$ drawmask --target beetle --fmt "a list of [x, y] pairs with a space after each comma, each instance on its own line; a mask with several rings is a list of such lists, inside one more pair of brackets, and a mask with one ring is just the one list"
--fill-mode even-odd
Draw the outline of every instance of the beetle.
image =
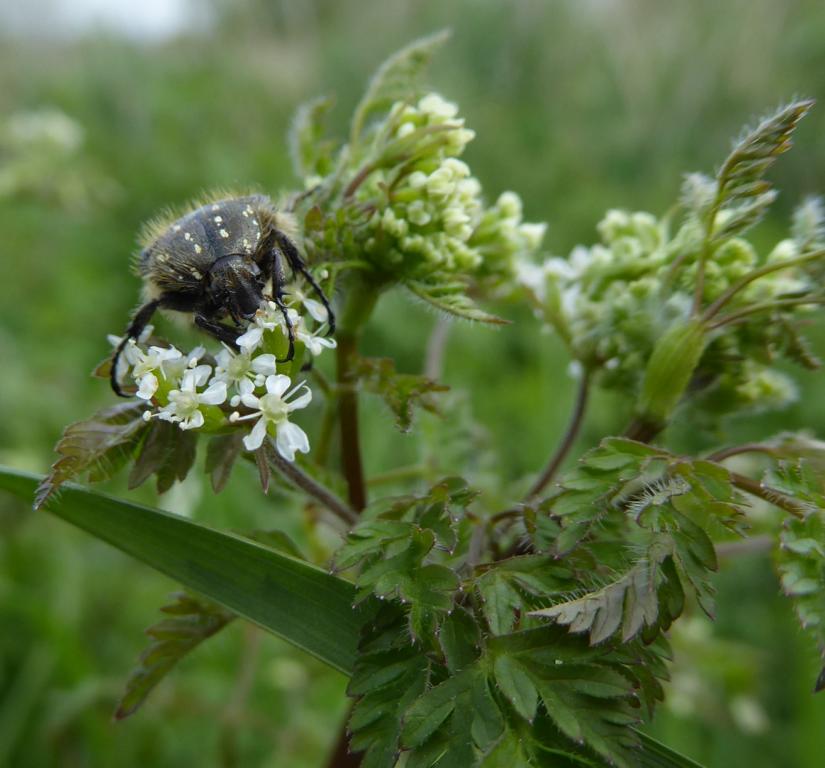
[[327, 311], [329, 326], [327, 336], [335, 332], [335, 319], [330, 303], [308, 269], [293, 240], [295, 224], [290, 214], [279, 211], [269, 197], [257, 194], [216, 200], [202, 205], [170, 223], [154, 223], [146, 229], [143, 249], [138, 255], [136, 268], [144, 283], [144, 302], [134, 313], [125, 334], [113, 352], [110, 376], [111, 387], [118, 396], [128, 396], [121, 388], [117, 373], [119, 358], [129, 341], [138, 338], [158, 308], [192, 314], [197, 326], [225, 344], [236, 347], [236, 341], [245, 329], [241, 324], [252, 319], [264, 300], [267, 289], [283, 316], [289, 339], [289, 350], [282, 363], [294, 357], [294, 330], [284, 302], [285, 260], [294, 276], [299, 273], [308, 281]]

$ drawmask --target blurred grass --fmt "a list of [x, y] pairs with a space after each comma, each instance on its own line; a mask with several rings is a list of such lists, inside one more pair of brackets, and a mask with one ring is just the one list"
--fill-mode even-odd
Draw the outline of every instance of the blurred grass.
[[[611, 205], [665, 211], [677, 194], [682, 171], [713, 169], [744, 122], [794, 95], [825, 97], [825, 5], [814, 0], [665, 3], [646, 0], [406, 2], [215, 0], [212, 31], [141, 46], [105, 34], [77, 40], [4, 38], [0, 43], [0, 117], [44, 107], [58, 107], [82, 126], [86, 139], [76, 161], [82, 189], [61, 165], [45, 175], [43, 189], [0, 201], [0, 462], [43, 472], [62, 427], [112, 400], [107, 386], [86, 374], [109, 351], [104, 334], [121, 330], [140, 289], [128, 266], [139, 225], [165, 205], [179, 205], [208, 188], [255, 186], [272, 194], [293, 185], [284, 137], [296, 105], [320, 92], [336, 95], [333, 124], [342, 130], [366, 78], [386, 54], [420, 34], [451, 25], [455, 38], [435, 62], [432, 83], [460, 105], [477, 136], [466, 157], [491, 197], [510, 187], [522, 195], [528, 220], [549, 220], [548, 249], [561, 254], [595, 237], [594, 224]], [[74, 530], [0, 498], [0, 703], [0, 765], [31, 766], [319, 766], [344, 713], [344, 679], [270, 637], [258, 640], [241, 626], [231, 627], [186, 661], [134, 719], [115, 725], [109, 719], [126, 673], [142, 646], [142, 633], [174, 585]], [[735, 678], [718, 662], [707, 688], [713, 706], [660, 714], [653, 731], [668, 743], [710, 766], [815, 768], [825, 752], [825, 701], [810, 694], [818, 663], [781, 600], [766, 557], [752, 556], [726, 565], [720, 577], [718, 637], [754, 650], [750, 671]], [[489, 468], [515, 481], [540, 467], [566, 421], [573, 394], [561, 346], [540, 333], [528, 313], [505, 309], [515, 324], [498, 332], [457, 324], [451, 331], [445, 365], [446, 383], [469, 391], [468, 402], [496, 453]], [[159, 503], [225, 527], [283, 526], [304, 546], [311, 544], [300, 515], [275, 519], [246, 468], [239, 468], [224, 494], [217, 498], [192, 479]], [[804, 122], [795, 149], [772, 173], [783, 194], [759, 235], [767, 245], [778, 235], [794, 205], [806, 194], [825, 191], [825, 104]], [[802, 399], [787, 411], [733, 422], [713, 436], [676, 423], [670, 436], [686, 450], [796, 427], [825, 432], [825, 402], [820, 375], [800, 374]], [[402, 370], [421, 370], [428, 329], [436, 318], [412, 302], [384, 300], [366, 340], [367, 352], [395, 356]], [[384, 406], [368, 401], [364, 409], [368, 468], [376, 473], [416, 460], [415, 438], [396, 434]], [[582, 447], [623, 426], [627, 404], [597, 395], [580, 442]], [[727, 703], [744, 695], [767, 715], [768, 728], [749, 733]], [[70, 205], [47, 193], [65, 181]], [[825, 332], [816, 328], [816, 347], [825, 353]], [[240, 705], [246, 674], [256, 681]], [[152, 502], [151, 488], [133, 495]], [[421, 425], [443, 439], [428, 419]]]

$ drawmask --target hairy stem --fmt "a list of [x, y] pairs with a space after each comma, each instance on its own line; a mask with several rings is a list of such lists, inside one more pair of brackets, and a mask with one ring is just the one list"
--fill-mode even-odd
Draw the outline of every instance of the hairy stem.
[[276, 467], [291, 483], [302, 490], [351, 526], [358, 518], [358, 514], [328, 489], [304, 472], [294, 463], [283, 458], [273, 446], [267, 457], [272, 465]]
[[547, 485], [551, 481], [569, 453], [575, 441], [581, 427], [589, 396], [589, 372], [584, 371], [580, 379], [574, 408], [564, 435], [545, 468], [528, 492], [526, 499], [536, 498]]
[[778, 490], [765, 485], [756, 480], [737, 473], [730, 472], [731, 480], [736, 487], [752, 495], [764, 500], [798, 518], [803, 520], [806, 515], [805, 509], [799, 505], [797, 501]]
[[445, 317], [439, 317], [436, 322], [432, 330], [427, 343], [425, 358], [424, 375], [433, 380], [437, 380], [441, 378], [443, 371], [444, 358], [450, 329], [450, 323]]

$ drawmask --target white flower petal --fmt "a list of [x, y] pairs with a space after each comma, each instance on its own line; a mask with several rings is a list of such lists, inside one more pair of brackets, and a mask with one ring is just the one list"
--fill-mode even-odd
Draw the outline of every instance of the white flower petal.
[[208, 380], [213, 369], [208, 365], [198, 365], [192, 369], [196, 386], [203, 386]]
[[248, 354], [256, 348], [260, 344], [263, 334], [263, 329], [257, 326], [251, 326], [247, 332], [237, 338], [236, 343]]
[[307, 453], [309, 450], [309, 443], [307, 435], [300, 427], [287, 421], [278, 424], [277, 429], [276, 446], [280, 454], [287, 460], [291, 462], [294, 461], [296, 451]]
[[216, 361], [218, 369], [224, 370], [227, 368], [231, 360], [234, 355], [231, 351], [224, 347], [214, 356]]
[[313, 299], [304, 297], [303, 304], [309, 313], [316, 321], [325, 322], [328, 320], [328, 312], [322, 303]]
[[208, 405], [218, 405], [226, 401], [227, 395], [226, 383], [222, 381], [211, 384], [198, 398], [199, 402]]
[[184, 372], [180, 386], [180, 391], [189, 392], [195, 392], [197, 381], [197, 375], [195, 370], [191, 369], [188, 369]]
[[188, 419], [181, 421], [180, 426], [181, 429], [196, 429], [202, 426], [204, 422], [204, 415], [197, 409]]
[[251, 451], [255, 450], [261, 446], [266, 435], [267, 428], [266, 419], [260, 418], [253, 428], [250, 433], [243, 438], [243, 443], [247, 450]]
[[198, 361], [206, 352], [205, 346], [199, 345], [191, 351], [187, 357], [188, 364], [192, 367], [196, 365]]
[[251, 369], [256, 373], [266, 375], [276, 375], [276, 359], [274, 355], [270, 354], [260, 354], [251, 361]]
[[136, 394], [138, 398], [145, 400], [151, 400], [158, 388], [158, 379], [153, 373], [147, 373], [140, 379], [138, 392]]
[[266, 380], [266, 388], [269, 394], [281, 396], [288, 390], [291, 384], [291, 380], [288, 376], [281, 374], [268, 376]]
[[240, 401], [245, 405], [250, 408], [254, 409], [258, 409], [260, 405], [260, 399], [253, 394], [249, 393], [244, 393], [240, 395]]
[[304, 408], [312, 401], [312, 393], [308, 386], [304, 386], [305, 392], [287, 404], [287, 410], [291, 411]]
[[238, 391], [241, 396], [245, 395], [252, 394], [254, 390], [254, 384], [248, 379], [243, 379], [238, 382]]

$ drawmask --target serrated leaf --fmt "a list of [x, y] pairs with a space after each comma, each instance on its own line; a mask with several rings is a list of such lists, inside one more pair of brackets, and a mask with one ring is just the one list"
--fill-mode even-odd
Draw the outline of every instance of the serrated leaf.
[[[825, 657], [825, 553], [825, 485], [820, 474], [804, 461], [782, 462], [769, 479], [771, 484], [801, 502], [808, 510], [802, 519], [788, 517], [784, 524], [780, 536], [780, 548], [775, 556], [783, 592], [791, 601], [800, 624], [815, 640], [822, 656]], [[815, 692], [822, 690], [825, 679], [825, 666], [814, 685]]]
[[325, 138], [325, 124], [327, 114], [333, 105], [332, 98], [319, 97], [299, 106], [294, 117], [289, 134], [289, 148], [295, 174], [299, 179], [315, 176], [324, 177], [332, 171], [333, 159], [336, 148], [336, 142]]
[[242, 440], [243, 436], [239, 431], [226, 435], [218, 435], [211, 438], [207, 446], [205, 469], [210, 478], [212, 488], [216, 494], [221, 492], [229, 480], [233, 466], [243, 450]]
[[516, 620], [516, 611], [520, 609], [522, 605], [521, 596], [511, 582], [508, 575], [496, 569], [484, 574], [477, 582], [477, 586], [482, 602], [482, 609], [491, 632], [497, 635], [507, 634], [512, 631]]
[[37, 510], [59, 490], [62, 485], [69, 480], [88, 474], [91, 482], [99, 482], [113, 475], [132, 457], [150, 425], [141, 418], [147, 406], [141, 402], [128, 402], [100, 411], [89, 420], [73, 423], [66, 428], [55, 448], [60, 457], [53, 465], [49, 474], [39, 486], [34, 504]]
[[133, 715], [156, 686], [181, 659], [228, 624], [234, 617], [233, 613], [210, 601], [183, 593], [176, 593], [172, 604], [160, 609], [170, 617], [145, 630], [152, 642], [141, 655], [138, 666], [131, 674], [126, 684], [126, 689], [116, 708], [115, 716], [117, 720]]
[[[717, 191], [712, 210], [713, 238], [720, 240], [741, 232], [759, 221], [775, 198], [775, 194], [763, 177], [779, 156], [791, 148], [791, 136], [799, 122], [814, 104], [809, 99], [790, 103], [762, 120], [754, 128], [749, 130], [738, 140], [717, 174]], [[715, 214], [725, 209], [725, 216], [719, 217]]]
[[156, 419], [150, 423], [129, 476], [128, 487], [133, 490], [147, 480], [152, 474], [156, 474], [158, 494], [166, 493], [176, 481], [184, 480], [195, 461], [197, 438], [194, 433], [180, 429], [174, 424]]
[[501, 691], [521, 717], [532, 722], [535, 715], [538, 702], [538, 693], [528, 673], [510, 656], [504, 655], [498, 657], [494, 663], [495, 680]]
[[465, 609], [458, 607], [443, 622], [439, 630], [438, 639], [449, 671], [454, 674], [466, 668], [476, 661], [480, 653], [481, 639], [479, 628], [469, 613]]
[[452, 275], [434, 273], [425, 279], [409, 279], [404, 282], [405, 287], [414, 295], [439, 310], [455, 317], [465, 320], [497, 325], [509, 324], [507, 320], [483, 311], [467, 294], [467, 286]]
[[385, 111], [396, 101], [410, 101], [420, 94], [421, 86], [420, 81], [436, 50], [445, 43], [449, 36], [448, 31], [441, 31], [432, 35], [417, 39], [388, 58], [379, 68], [371, 80], [365, 93], [354, 112], [351, 129], [351, 143], [356, 144], [360, 138], [369, 119], [373, 114]]
[[444, 386], [429, 378], [419, 375], [397, 373], [393, 359], [386, 358], [368, 358], [360, 357], [354, 367], [354, 372], [366, 391], [381, 397], [394, 414], [397, 428], [402, 432], [409, 432], [412, 426], [414, 406], [420, 407], [432, 413], [439, 413], [433, 394], [449, 391], [449, 387]]

